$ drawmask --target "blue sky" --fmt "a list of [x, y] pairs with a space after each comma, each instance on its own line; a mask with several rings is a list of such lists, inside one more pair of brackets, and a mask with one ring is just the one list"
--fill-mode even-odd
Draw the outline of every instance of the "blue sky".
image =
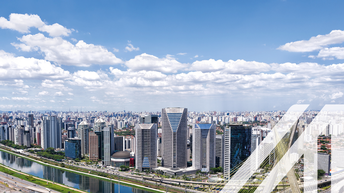
[[218, 110], [284, 110], [294, 103], [310, 103], [312, 109], [320, 109], [325, 103], [343, 103], [344, 41], [342, 1], [288, 1], [271, 0], [271, 1], [75, 1], [3, 1], [0, 10], [0, 73], [5, 74], [0, 79], [0, 110], [40, 110], [44, 109], [65, 110], [72, 109], [117, 111], [118, 110], [147, 111], [156, 111], [168, 106], [181, 106], [197, 111]]

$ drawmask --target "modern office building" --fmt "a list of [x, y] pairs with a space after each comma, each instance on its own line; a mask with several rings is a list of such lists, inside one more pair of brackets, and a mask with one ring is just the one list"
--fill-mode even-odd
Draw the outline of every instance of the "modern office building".
[[324, 170], [326, 174], [330, 174], [330, 166], [331, 162], [330, 159], [330, 155], [328, 154], [323, 153], [319, 153], [317, 154], [318, 158], [318, 170]]
[[69, 138], [69, 139], [65, 141], [65, 146], [64, 144], [65, 150], [65, 156], [70, 159], [74, 159], [79, 158], [80, 160], [81, 156], [81, 139], [75, 138]]
[[251, 145], [252, 129], [250, 126], [236, 125], [230, 125], [225, 129], [224, 138], [225, 143], [224, 146], [224, 176], [227, 180], [228, 179], [233, 175], [234, 175], [240, 165], [244, 160], [250, 156], [251, 152]]
[[67, 130], [67, 134], [68, 138], [72, 138], [76, 137], [76, 134], [75, 127], [69, 127]]
[[105, 165], [107, 166], [111, 164], [111, 154], [112, 156], [111, 147], [111, 142], [110, 138], [111, 138], [110, 132], [110, 128], [108, 127], [104, 127], [101, 133], [101, 151], [100, 151], [102, 162], [103, 160], [103, 165]]
[[89, 159], [92, 161], [97, 161], [99, 158], [99, 152], [98, 143], [99, 145], [98, 138], [98, 134], [97, 136], [94, 132], [90, 132], [89, 135]]
[[124, 141], [124, 137], [122, 136], [118, 136], [114, 137], [114, 152], [117, 152], [125, 150], [123, 149]]
[[28, 114], [28, 125], [32, 127], [33, 129], [34, 125], [34, 115], [32, 114]]
[[162, 163], [163, 167], [175, 169], [180, 168], [186, 168], [187, 166], [187, 109], [185, 108], [176, 107], [174, 108], [166, 108], [162, 109], [162, 141], [163, 145], [162, 158]]
[[7, 140], [9, 139], [9, 129], [7, 123], [1, 123], [0, 128], [0, 141]]
[[192, 161], [192, 165], [195, 169], [204, 171], [205, 172], [209, 172], [210, 168], [214, 168], [215, 166], [215, 146], [216, 126], [213, 124], [194, 124], [193, 131], [192, 130], [193, 142]]
[[147, 124], [154, 123], [158, 124], [159, 121], [158, 116], [159, 115], [144, 115], [146, 116], [141, 116], [140, 119], [140, 123], [143, 124]]
[[135, 126], [136, 151], [135, 158], [135, 168], [141, 171], [145, 169], [149, 169], [150, 170], [157, 167], [157, 125], [156, 123], [154, 124], [139, 124]]
[[94, 132], [101, 132], [103, 128], [107, 127], [106, 126], [105, 121], [102, 119], [100, 118], [96, 120], [93, 128], [94, 130]]
[[84, 155], [89, 154], [89, 126], [86, 121], [82, 121], [78, 126], [78, 131], [81, 141], [81, 154]]
[[215, 167], [222, 167], [223, 169], [224, 165], [224, 135], [216, 135], [216, 140], [215, 147], [216, 145], [215, 152]]

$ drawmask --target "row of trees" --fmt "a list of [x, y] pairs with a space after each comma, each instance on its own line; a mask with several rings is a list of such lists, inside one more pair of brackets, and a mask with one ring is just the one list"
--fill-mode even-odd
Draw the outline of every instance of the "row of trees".
[[37, 155], [47, 158], [52, 159], [56, 161], [60, 161], [65, 158], [65, 153], [63, 152], [55, 152], [54, 148], [50, 147], [45, 150], [36, 152], [38, 153], [37, 154]]
[[28, 146], [23, 146], [14, 144], [14, 142], [9, 140], [4, 140], [0, 142], [1, 144], [17, 149], [26, 149], [27, 147]]

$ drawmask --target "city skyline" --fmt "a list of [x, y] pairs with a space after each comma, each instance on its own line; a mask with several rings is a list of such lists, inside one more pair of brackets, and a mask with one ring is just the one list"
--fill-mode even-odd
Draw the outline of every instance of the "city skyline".
[[319, 110], [326, 104], [340, 104], [344, 102], [343, 96], [344, 50], [344, 34], [341, 19], [332, 20], [344, 16], [339, 5], [344, 3], [339, 1], [337, 5], [318, 1], [301, 2], [300, 1], [270, 1], [263, 3], [253, 2], [220, 2], [211, 4], [203, 1], [175, 2], [84, 2], [38, 2], [34, 1], [4, 2], [0, 10], [0, 39], [2, 43], [0, 47], [0, 90], [0, 111], [28, 110], [85, 111], [159, 111], [165, 107], [186, 107], [192, 111], [267, 111], [286, 110], [292, 105], [298, 103], [310, 103], [309, 109]]

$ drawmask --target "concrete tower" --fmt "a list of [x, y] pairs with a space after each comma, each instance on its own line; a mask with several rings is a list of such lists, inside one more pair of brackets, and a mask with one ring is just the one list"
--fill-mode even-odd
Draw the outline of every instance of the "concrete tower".
[[192, 155], [193, 166], [195, 169], [202, 170], [208, 172], [210, 169], [215, 167], [215, 136], [216, 126], [213, 124], [195, 124], [193, 128], [193, 136], [192, 134], [193, 140], [192, 139], [193, 145], [193, 152], [192, 150], [193, 157]]
[[186, 168], [187, 166], [187, 109], [185, 108], [176, 107], [174, 108], [166, 108], [162, 109], [162, 140], [163, 146], [162, 150], [163, 163], [163, 167], [169, 167], [173, 169], [182, 168]]
[[140, 170], [141, 171], [144, 169], [152, 169], [157, 167], [157, 144], [156, 146], [157, 140], [157, 124], [139, 124], [135, 126], [136, 152], [135, 165], [136, 169]]

